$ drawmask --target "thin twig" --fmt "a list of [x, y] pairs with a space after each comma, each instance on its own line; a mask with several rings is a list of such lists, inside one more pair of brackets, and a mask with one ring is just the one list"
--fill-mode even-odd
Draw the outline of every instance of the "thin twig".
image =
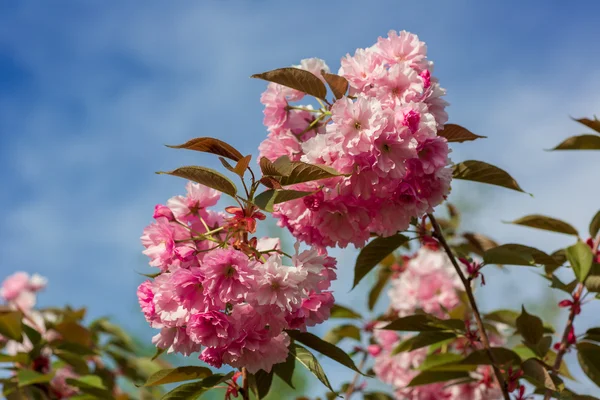
[[[562, 362], [564, 356], [569, 347], [568, 341], [570, 332], [573, 326], [577, 307], [571, 307], [565, 328], [562, 337], [555, 361], [551, 371], [553, 375], [557, 374]], [[583, 299], [582, 293], [585, 286], [583, 283], [579, 283], [573, 298], [580, 302], [579, 305]], [[592, 251], [595, 255], [600, 245], [600, 234], [593, 244]], [[544, 400], [549, 400], [552, 394], [552, 390], [547, 390], [544, 397]]]
[[242, 382], [243, 387], [242, 396], [243, 400], [250, 400], [249, 391], [249, 383], [247, 370], [244, 366], [242, 369]]
[[[358, 382], [359, 377], [360, 379], [360, 373], [356, 372], [352, 381], [348, 387], [345, 394], [345, 399], [348, 400], [355, 391], [356, 385]], [[363, 357], [358, 367], [359, 371], [363, 369], [368, 357], [368, 353], [365, 349], [363, 356]]]
[[486, 331], [472, 291], [471, 285], [463, 273], [453, 253], [447, 242], [437, 221], [432, 214], [427, 214], [430, 220], [434, 229], [434, 235], [440, 243], [449, 257], [464, 287], [472, 309], [476, 322], [479, 333], [481, 337], [481, 341], [490, 360], [497, 380], [505, 400], [510, 400], [510, 399], [506, 383], [492, 352], [488, 336]]

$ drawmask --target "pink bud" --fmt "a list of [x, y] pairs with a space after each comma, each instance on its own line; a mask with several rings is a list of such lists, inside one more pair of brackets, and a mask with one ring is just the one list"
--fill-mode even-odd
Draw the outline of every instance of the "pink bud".
[[374, 357], [378, 356], [381, 353], [382, 349], [379, 345], [377, 345], [373, 344], [368, 346], [367, 350], [370, 355]]
[[167, 218], [168, 221], [172, 221], [174, 220], [174, 216], [172, 212], [167, 206], [160, 204], [159, 204], [155, 206], [155, 209], [153, 217], [155, 219], [157, 219], [163, 217], [163, 218]]

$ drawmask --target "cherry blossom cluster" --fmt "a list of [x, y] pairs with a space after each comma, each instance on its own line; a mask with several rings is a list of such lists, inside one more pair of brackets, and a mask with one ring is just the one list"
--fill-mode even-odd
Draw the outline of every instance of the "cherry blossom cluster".
[[[408, 352], [393, 354], [393, 350], [403, 341], [411, 337], [409, 335], [381, 329], [387, 323], [378, 321], [374, 326], [369, 327], [373, 332], [374, 343], [368, 349], [374, 360], [373, 370], [381, 381], [392, 386], [398, 399], [415, 400], [425, 399], [464, 400], [492, 400], [501, 398], [502, 394], [498, 387], [491, 366], [481, 366], [472, 374], [473, 382], [449, 386], [444, 382], [413, 387], [406, 387], [419, 372], [419, 368], [431, 350], [425, 347]], [[460, 305], [459, 292], [462, 286], [448, 256], [434, 245], [420, 247], [415, 256], [402, 258], [402, 265], [393, 266], [395, 273], [391, 281], [391, 287], [389, 291], [390, 305], [394, 317], [403, 317], [416, 314], [420, 310], [440, 318], [447, 318], [447, 313]], [[465, 355], [481, 347], [476, 331], [471, 329], [467, 321], [466, 334], [449, 345], [446, 350]], [[496, 335], [490, 338], [496, 346], [503, 344], [503, 339]]]
[[[55, 331], [46, 328], [45, 320], [53, 320], [53, 314], [43, 313], [34, 309], [37, 301], [37, 293], [46, 287], [47, 279], [37, 274], [31, 275], [25, 272], [16, 272], [5, 279], [0, 288], [0, 297], [8, 308], [23, 313], [23, 323], [40, 333], [42, 338], [49, 342], [59, 338], [59, 334]], [[69, 398], [79, 393], [78, 389], [68, 385], [65, 379], [78, 377], [69, 366], [64, 366], [57, 369], [54, 376], [49, 384], [49, 391], [59, 399]], [[19, 353], [30, 353], [35, 347], [25, 334], [22, 342], [3, 338], [0, 334], [0, 346], [5, 354], [9, 356], [15, 356]], [[50, 372], [52, 352], [49, 347], [43, 347], [33, 362], [32, 367], [34, 371], [44, 374]]]
[[335, 260], [316, 248], [300, 251], [298, 244], [289, 266], [284, 264], [279, 239], [248, 237], [256, 228], [256, 221], [266, 217], [252, 206], [226, 208], [227, 214], [210, 210], [219, 200], [219, 192], [201, 185], [189, 182], [186, 196], [174, 196], [164, 205], [156, 206], [153, 223], [145, 228], [141, 239], [151, 266], [161, 269], [158, 276], [141, 284], [137, 292], [140, 305], [149, 324], [160, 331], [152, 340], [157, 347], [188, 356], [200, 351], [200, 359], [217, 368], [225, 364], [238, 368], [246, 367], [252, 374], [261, 369], [269, 372], [274, 364], [286, 361], [290, 338], [283, 330], [290, 329], [304, 330], [327, 319], [335, 298], [329, 290], [331, 280], [335, 279]]
[[[411, 380], [419, 374], [419, 369], [428, 354], [428, 348], [422, 348], [407, 352], [403, 352], [393, 355], [393, 349], [411, 336], [397, 334], [397, 332], [379, 329], [386, 323], [380, 323], [373, 331], [374, 345], [369, 346], [369, 352], [374, 358], [373, 370], [378, 378], [383, 382], [393, 386], [396, 399], [409, 400], [496, 400], [502, 398], [502, 394], [498, 386], [491, 366], [479, 366], [471, 375], [472, 381], [468, 383], [450, 385], [446, 382], [435, 383], [412, 387], [407, 387]], [[472, 349], [466, 341], [455, 341], [449, 349], [467, 355]]]
[[[437, 135], [447, 121], [445, 91], [431, 74], [434, 64], [426, 58], [426, 45], [411, 33], [390, 31], [387, 38], [380, 38], [372, 47], [358, 50], [342, 59], [339, 74], [349, 81], [349, 94], [316, 110], [311, 105], [299, 106], [293, 104], [303, 99], [304, 93], [271, 82], [261, 98], [264, 107], [264, 123], [268, 129], [268, 137], [260, 146], [260, 155], [274, 161], [282, 155], [294, 160], [332, 167], [344, 176], [297, 185], [295, 189], [316, 192], [312, 195], [278, 205], [275, 210], [280, 225], [288, 228], [295, 237], [309, 244], [346, 247], [349, 243], [361, 248], [372, 234], [389, 236], [408, 227], [411, 219], [432, 211], [434, 207], [442, 202], [450, 190], [449, 148], [446, 139]], [[306, 59], [297, 67], [308, 71], [323, 79], [321, 72], [330, 70], [320, 59]]]

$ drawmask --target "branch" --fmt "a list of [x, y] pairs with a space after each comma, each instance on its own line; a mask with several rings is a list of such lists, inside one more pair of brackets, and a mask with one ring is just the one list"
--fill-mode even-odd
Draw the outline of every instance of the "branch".
[[242, 394], [242, 399], [245, 400], [250, 400], [249, 389], [249, 383], [247, 370], [244, 366], [242, 369], [242, 389], [243, 387]]
[[466, 278], [461, 269], [451, 249], [448, 244], [438, 223], [434, 216], [430, 213], [428, 216], [434, 229], [434, 236], [440, 243], [449, 257], [453, 266], [458, 274], [467, 294], [476, 322], [482, 343], [491, 362], [497, 380], [505, 400], [510, 400], [506, 383], [492, 352], [488, 336], [486, 331], [472, 291], [471, 284]]
[[[353, 380], [348, 387], [346, 392], [345, 395], [345, 399], [348, 400], [355, 391], [356, 385], [360, 376], [361, 375], [357, 372], [354, 376]], [[364, 354], [362, 359], [358, 367], [359, 370], [362, 370], [367, 360], [368, 356], [368, 352], [364, 349]]]
[[[573, 326], [574, 321], [576, 314], [576, 307], [571, 307], [565, 328], [563, 334], [560, 347], [554, 364], [551, 371], [553, 375], [556, 375], [561, 366], [562, 360], [565, 354], [569, 347], [568, 340], [569, 334]], [[575, 294], [573, 296], [574, 299], [582, 299], [582, 294], [584, 287], [584, 283], [579, 283], [576, 290]], [[600, 237], [599, 235], [594, 244], [592, 250], [594, 254], [598, 251], [598, 247], [600, 246]], [[544, 400], [548, 400], [551, 398], [552, 392], [551, 390], [547, 390], [544, 397]]]

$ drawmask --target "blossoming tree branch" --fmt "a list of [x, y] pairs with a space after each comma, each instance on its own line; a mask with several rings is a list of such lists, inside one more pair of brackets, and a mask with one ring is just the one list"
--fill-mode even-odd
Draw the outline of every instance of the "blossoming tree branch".
[[[162, 369], [144, 377], [130, 377], [141, 390], [158, 390], [162, 399], [194, 399], [211, 390], [223, 390], [225, 399], [268, 397], [275, 375], [292, 387], [296, 365], [306, 368], [322, 383], [326, 398], [399, 399], [595, 399], [571, 392], [568, 381], [573, 379], [562, 357], [575, 350], [581, 367], [591, 380], [600, 386], [600, 327], [579, 333], [575, 328], [582, 306], [600, 290], [600, 211], [591, 220], [588, 238], [565, 221], [541, 215], [527, 215], [512, 223], [573, 236], [575, 244], [550, 254], [523, 244], [500, 244], [483, 234], [460, 230], [460, 212], [446, 201], [453, 178], [484, 183], [524, 192], [508, 172], [482, 161], [450, 162], [448, 145], [484, 138], [447, 121], [445, 92], [433, 74], [433, 63], [427, 59], [425, 44], [413, 33], [391, 31], [371, 47], [343, 57], [337, 75], [320, 59], [306, 59], [296, 66], [274, 70], [252, 76], [269, 82], [261, 98], [268, 135], [260, 146], [257, 161], [217, 138], [199, 137], [172, 148], [211, 153], [219, 158], [224, 172], [200, 166], [185, 166], [163, 173], [188, 180], [185, 193], [155, 207], [152, 224], [146, 227], [141, 238], [151, 265], [158, 270], [136, 290], [140, 305], [149, 326], [158, 330], [152, 341], [158, 350], [152, 362], [159, 362], [162, 353], [178, 353], [198, 360], [194, 365]], [[51, 398], [129, 395], [94, 370], [76, 369], [115, 355], [99, 351], [91, 357], [61, 357], [56, 353], [73, 335], [69, 329], [58, 329], [56, 322], [37, 323], [30, 306], [22, 306], [15, 299], [35, 291], [35, 283], [7, 283], [1, 293], [10, 306], [0, 316], [0, 331], [6, 344], [3, 361], [13, 363], [15, 373], [2, 381], [11, 394], [26, 390]], [[570, 310], [566, 325], [555, 330], [526, 308], [481, 313], [474, 295], [475, 288], [485, 291], [485, 270], [495, 265], [537, 267], [552, 286], [566, 296], [557, 306]], [[369, 274], [376, 275], [375, 284], [364, 297], [371, 311], [387, 287], [389, 306], [384, 314], [364, 316], [336, 302], [330, 286], [337, 273], [349, 274], [348, 266], [337, 266], [326, 249], [351, 245], [361, 249], [354, 270], [354, 287]], [[568, 138], [553, 150], [600, 150], [600, 120], [579, 119], [595, 133]], [[256, 228], [269, 212], [297, 241], [293, 249], [283, 248], [279, 237], [255, 237]], [[342, 386], [332, 385], [319, 361], [321, 355], [336, 361], [349, 372]], [[329, 319], [342, 320], [321, 339], [308, 330]], [[103, 321], [103, 332], [124, 341], [122, 332]], [[64, 362], [56, 367], [39, 367], [37, 354], [45, 354], [44, 366], [57, 357]], [[564, 283], [555, 273], [569, 269], [574, 278]], [[388, 392], [373, 389], [376, 379], [390, 386]], [[221, 196], [231, 204], [222, 211], [216, 207]], [[96, 332], [61, 316], [82, 332]], [[176, 383], [174, 389], [161, 391], [161, 385]], [[433, 211], [444, 202], [442, 213]]]

